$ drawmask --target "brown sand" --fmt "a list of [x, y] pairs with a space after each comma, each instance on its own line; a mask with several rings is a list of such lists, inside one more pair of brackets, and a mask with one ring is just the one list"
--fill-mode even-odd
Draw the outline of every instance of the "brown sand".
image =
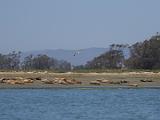
[[[32, 89], [39, 88], [74, 88], [78, 87], [82, 88], [89, 87], [95, 87], [102, 88], [100, 87], [123, 88], [133, 88], [131, 87], [138, 88], [160, 88], [160, 73], [146, 72], [134, 72], [114, 73], [70, 73], [72, 72], [64, 73], [57, 73], [39, 72], [0, 72], [0, 79], [5, 78], [10, 78], [10, 79], [19, 77], [24, 78], [34, 78], [38, 77], [42, 79], [43, 80], [34, 80], [34, 82], [32, 83], [18, 84], [14, 84], [0, 83], [0, 89], [21, 88], [34, 88]], [[46, 84], [41, 81], [44, 80], [53, 80], [57, 78], [74, 79], [74, 80], [82, 82], [80, 83], [82, 84]]]

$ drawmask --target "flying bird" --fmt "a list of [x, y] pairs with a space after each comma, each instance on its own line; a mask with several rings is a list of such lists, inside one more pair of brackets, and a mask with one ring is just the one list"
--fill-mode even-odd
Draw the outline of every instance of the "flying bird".
[[76, 51], [73, 56], [75, 56], [81, 53], [78, 51]]

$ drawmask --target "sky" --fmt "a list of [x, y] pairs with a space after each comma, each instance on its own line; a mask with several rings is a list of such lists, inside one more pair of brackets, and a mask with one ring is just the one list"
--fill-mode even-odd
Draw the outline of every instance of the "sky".
[[140, 41], [147, 39], [158, 32], [160, 32], [160, 13], [159, 15], [160, 7], [160, 0], [0, 0], [0, 52], [8, 52], [13, 50], [20, 51], [42, 50], [45, 49], [80, 49], [94, 47], [102, 47], [107, 48], [111, 43], [124, 44], [133, 44]]

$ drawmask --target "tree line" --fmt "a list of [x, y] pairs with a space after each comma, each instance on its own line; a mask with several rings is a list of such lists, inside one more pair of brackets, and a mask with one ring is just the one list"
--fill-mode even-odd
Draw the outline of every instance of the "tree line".
[[[148, 40], [143, 41], [145, 42], [138, 42], [130, 46], [128, 45], [118, 44], [114, 44], [110, 45], [110, 50], [105, 53], [100, 55], [101, 56], [96, 57], [92, 60], [87, 62], [87, 64], [82, 66], [83, 65], [75, 67], [75, 69], [123, 69], [121, 68], [130, 69], [160, 69], [160, 36], [158, 32], [157, 34], [153, 36]], [[129, 57], [125, 57], [124, 50], [128, 50], [129, 52]]]
[[[130, 46], [126, 44], [127, 45], [121, 44], [114, 44], [110, 45], [110, 50], [96, 57], [92, 60], [87, 62], [85, 65], [75, 66], [74, 65], [74, 70], [85, 69], [123, 69], [121, 68], [130, 69], [160, 69], [160, 36], [158, 32], [157, 34], [153, 36], [148, 40], [143, 41], [145, 42], [138, 42]], [[54, 58], [50, 57], [46, 55], [41, 55], [41, 54], [36, 56], [30, 55], [24, 58], [24, 60], [21, 60], [21, 52], [16, 52], [14, 51], [8, 54], [0, 54], [0, 70], [24, 70], [28, 71], [33, 70], [45, 70], [66, 71], [70, 71], [72, 67], [71, 68], [71, 63], [68, 62], [64, 60], [58, 60]], [[129, 57], [126, 57], [124, 53], [125, 53], [125, 49], [129, 51]]]
[[21, 60], [21, 52], [16, 52], [14, 51], [10, 53], [5, 55], [4, 54], [0, 54], [0, 70], [16, 70], [14, 71], [21, 70], [29, 71], [32, 70], [48, 70], [63, 71], [67, 71], [71, 70], [71, 64], [68, 62], [64, 60], [58, 60], [54, 58], [50, 57], [46, 55], [42, 55], [40, 54], [36, 56], [30, 55], [24, 58], [24, 60]]

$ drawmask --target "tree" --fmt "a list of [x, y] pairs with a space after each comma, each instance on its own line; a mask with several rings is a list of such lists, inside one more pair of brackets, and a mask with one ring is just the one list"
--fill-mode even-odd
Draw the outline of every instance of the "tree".
[[41, 54], [36, 56], [30, 55], [24, 58], [24, 60], [22, 64], [23, 67], [21, 67], [25, 70], [55, 70], [66, 71], [71, 70], [71, 64], [69, 62], [62, 60], [60, 61], [46, 55], [41, 55]]
[[58, 69], [58, 70], [63, 71], [70, 71], [71, 69], [71, 64], [69, 62], [62, 60], [60, 62], [59, 60]]
[[8, 67], [6, 66], [8, 66], [7, 62], [8, 64], [6, 55], [0, 54], [0, 69], [7, 69]]
[[45, 70], [49, 69], [50, 67], [49, 62], [50, 58], [46, 55], [39, 55], [35, 57], [34, 57], [32, 61], [32, 66], [34, 69]]
[[22, 69], [27, 70], [32, 70], [33, 68], [32, 69], [33, 61], [33, 55], [28, 55], [30, 56], [25, 57], [23, 62], [22, 63], [21, 67], [22, 65]]
[[126, 65], [128, 68], [145, 69], [151, 69], [160, 68], [160, 63], [159, 65], [160, 61], [160, 35], [155, 35], [157, 36], [153, 36], [148, 40], [143, 41], [145, 42], [138, 42], [135, 44], [131, 46], [130, 50], [131, 55], [129, 59], [127, 60], [126, 61]]
[[20, 63], [21, 52], [17, 52], [13, 51], [13, 52], [8, 54], [7, 57], [8, 61], [10, 65], [9, 65], [11, 70], [19, 70], [20, 65], [19, 67]]
[[91, 61], [87, 62], [86, 67], [88, 68], [92, 68], [92, 69], [97, 68], [104, 69], [106, 68], [111, 69], [116, 68], [120, 68], [124, 65], [123, 64], [124, 59], [123, 52], [119, 50], [115, 50], [111, 49], [109, 51], [97, 57], [96, 57]]
[[13, 52], [6, 55], [0, 54], [0, 69], [7, 70], [19, 70], [20, 66], [20, 58], [21, 52], [17, 52], [13, 51]]

